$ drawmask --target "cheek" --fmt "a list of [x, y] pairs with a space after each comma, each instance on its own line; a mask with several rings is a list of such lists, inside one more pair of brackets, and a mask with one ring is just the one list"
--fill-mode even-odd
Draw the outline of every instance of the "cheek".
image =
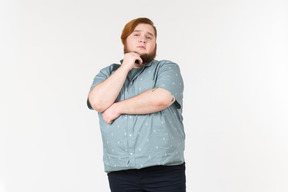
[[128, 40], [126, 44], [128, 46], [126, 47], [130, 49], [134, 47], [135, 47], [135, 42], [134, 41], [130, 39], [131, 40]]
[[125, 47], [126, 50], [129, 51], [131, 50], [131, 43], [126, 42]]
[[149, 52], [153, 52], [155, 50], [155, 46], [156, 45], [152, 44], [150, 45], [149, 46]]

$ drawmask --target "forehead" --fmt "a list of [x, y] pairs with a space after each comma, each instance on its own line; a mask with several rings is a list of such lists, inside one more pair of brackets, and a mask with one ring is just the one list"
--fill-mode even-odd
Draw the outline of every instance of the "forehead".
[[141, 24], [139, 24], [135, 27], [134, 31], [137, 31], [151, 34], [151, 35], [155, 36], [155, 32], [153, 27], [149, 24], [139, 23]]

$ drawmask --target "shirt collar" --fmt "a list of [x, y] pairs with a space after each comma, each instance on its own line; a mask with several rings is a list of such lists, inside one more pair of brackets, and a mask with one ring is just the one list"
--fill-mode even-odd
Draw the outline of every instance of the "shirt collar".
[[[144, 65], [144, 67], [147, 67], [152, 65], [152, 63], [156, 60], [153, 60], [147, 64]], [[119, 61], [121, 62], [120, 63], [122, 64], [123, 63], [123, 59]]]

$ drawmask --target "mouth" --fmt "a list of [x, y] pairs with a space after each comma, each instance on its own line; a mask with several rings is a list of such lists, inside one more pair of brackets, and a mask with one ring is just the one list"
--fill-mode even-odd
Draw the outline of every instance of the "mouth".
[[138, 46], [137, 48], [143, 49], [147, 49], [143, 46]]

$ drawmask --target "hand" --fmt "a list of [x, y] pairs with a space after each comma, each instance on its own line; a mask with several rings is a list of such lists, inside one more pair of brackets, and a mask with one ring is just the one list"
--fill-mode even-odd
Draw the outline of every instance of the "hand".
[[102, 113], [103, 120], [107, 123], [110, 124], [112, 124], [114, 120], [118, 118], [118, 117], [122, 114], [118, 112], [117, 109], [117, 103], [115, 103], [113, 104]]
[[123, 62], [121, 66], [126, 68], [130, 71], [134, 66], [136, 62], [137, 61], [138, 61], [137, 63], [141, 65], [143, 62], [139, 54], [135, 52], [131, 52], [124, 54], [124, 57]]

